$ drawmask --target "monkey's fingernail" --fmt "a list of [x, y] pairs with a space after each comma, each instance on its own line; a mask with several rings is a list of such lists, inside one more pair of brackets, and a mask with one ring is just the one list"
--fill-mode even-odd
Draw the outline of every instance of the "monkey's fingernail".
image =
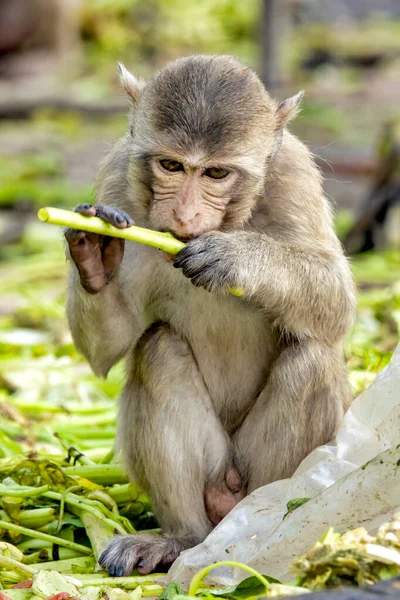
[[121, 223], [126, 220], [122, 217], [123, 216], [117, 214], [115, 217], [115, 219], [117, 223]]
[[116, 576], [119, 577], [121, 577], [123, 574], [124, 569], [123, 567], [119, 567], [116, 572]]
[[86, 203], [82, 205], [82, 208], [87, 209], [91, 208], [91, 205], [87, 203]]
[[108, 571], [111, 576], [115, 576], [116, 572], [116, 566], [117, 565], [113, 564], [108, 568]]
[[106, 555], [106, 551], [104, 551], [100, 556], [98, 560], [99, 564], [101, 564], [105, 561]]
[[145, 560], [141, 559], [143, 560], [141, 560], [137, 563], [137, 567], [139, 568], [143, 568], [145, 565]]

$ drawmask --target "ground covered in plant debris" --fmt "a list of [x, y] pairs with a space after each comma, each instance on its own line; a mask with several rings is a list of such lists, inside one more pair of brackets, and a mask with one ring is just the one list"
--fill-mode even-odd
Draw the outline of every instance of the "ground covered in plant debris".
[[[64, 315], [66, 267], [59, 229], [33, 222], [26, 229], [22, 242], [3, 248], [3, 261], [0, 265], [2, 288], [0, 315], [0, 533], [3, 541], [14, 546], [0, 545], [0, 580], [8, 597], [24, 600], [34, 595], [43, 598], [59, 593], [75, 596], [78, 588], [82, 597], [99, 598], [106, 586], [110, 597], [126, 598], [116, 588], [123, 588], [130, 597], [153, 596], [162, 592], [157, 575], [110, 580], [96, 565], [96, 560], [107, 538], [116, 532], [157, 529], [147, 497], [128, 480], [112, 450], [115, 431], [116, 399], [123, 380], [122, 364], [114, 367], [106, 381], [96, 379], [74, 349]], [[353, 270], [359, 285], [359, 306], [356, 324], [346, 342], [346, 353], [354, 394], [361, 392], [387, 363], [398, 340], [400, 329], [400, 253], [387, 252], [365, 255], [352, 261]], [[396, 560], [384, 572], [379, 556], [362, 554], [372, 541], [359, 532], [339, 540], [331, 537], [327, 546], [298, 561], [294, 568], [302, 587], [309, 589], [343, 582], [343, 578], [356, 583], [364, 583], [394, 572]], [[246, 597], [253, 594], [252, 580], [249, 591], [243, 588], [213, 594]], [[49, 569], [75, 577], [75, 582], [53, 576], [49, 579], [42, 569]], [[33, 577], [34, 588], [27, 590], [9, 588]], [[285, 593], [285, 589], [272, 587], [268, 594]]]

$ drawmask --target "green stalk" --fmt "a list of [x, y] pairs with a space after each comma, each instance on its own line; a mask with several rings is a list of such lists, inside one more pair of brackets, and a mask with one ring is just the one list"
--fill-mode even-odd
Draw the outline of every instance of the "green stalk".
[[186, 244], [174, 238], [171, 234], [154, 231], [139, 227], [133, 226], [123, 229], [119, 229], [97, 217], [88, 217], [76, 212], [47, 207], [39, 209], [38, 216], [40, 220], [47, 223], [81, 230], [108, 236], [120, 238], [149, 245], [160, 249], [170, 254], [177, 254]]
[[[79, 440], [79, 443], [85, 442], [88, 440], [93, 440], [93, 439], [97, 441], [101, 440], [107, 443], [109, 439], [115, 438], [115, 427], [111, 425], [107, 425], [100, 428], [96, 428], [92, 430], [88, 430], [88, 426], [84, 427], [73, 427], [73, 435], [68, 435], [71, 433], [67, 431], [63, 432], [63, 437], [65, 438], [72, 439], [77, 440], [77, 438], [83, 438], [83, 441]], [[97, 425], [93, 421], [93, 426]], [[112, 416], [115, 418], [115, 415]]]
[[[112, 461], [114, 457], [115, 451], [113, 446], [112, 449], [98, 462], [101, 464], [110, 464]], [[114, 430], [114, 434], [115, 436], [115, 432]]]
[[31, 579], [35, 573], [34, 569], [8, 557], [6, 557], [0, 554], [0, 568], [7, 568], [22, 574], [25, 577]]
[[21, 525], [30, 529], [39, 529], [52, 522], [55, 518], [55, 512], [54, 508], [49, 507], [45, 508], [24, 510], [20, 512], [17, 519]]
[[154, 585], [158, 579], [165, 577], [165, 574], [155, 574], [140, 576], [116, 577], [105, 577], [93, 575], [92, 577], [84, 578], [78, 574], [73, 575], [78, 580], [82, 580], [82, 583], [86, 586], [93, 586], [100, 585], [118, 587], [128, 589], [134, 589], [139, 586], [144, 586], [147, 584]]
[[19, 533], [26, 536], [41, 540], [50, 542], [57, 545], [73, 549], [83, 554], [90, 555], [92, 554], [92, 550], [83, 545], [48, 534], [37, 531], [32, 530], [22, 526], [7, 522], [7, 521], [0, 520], [0, 529], [5, 529], [3, 530]]
[[15, 545], [22, 553], [28, 550], [32, 550], [51, 549], [53, 544], [50, 542], [38, 539], [34, 539], [30, 538], [19, 543]]
[[[125, 528], [116, 520], [111, 519], [105, 516], [98, 508], [94, 508], [89, 502], [84, 499], [74, 498], [72, 494], [65, 494], [65, 503], [87, 512], [91, 514], [95, 517], [101, 521], [106, 525], [118, 531], [122, 534], [126, 534], [127, 532]], [[61, 501], [62, 497], [62, 494], [55, 492], [47, 492], [43, 496], [53, 499]]]
[[143, 586], [142, 589], [142, 597], [152, 597], [152, 598], [160, 596], [161, 594], [164, 590], [160, 585], [154, 584], [153, 585]]
[[213, 569], [223, 567], [229, 567], [238, 568], [248, 572], [250, 574], [255, 577], [265, 586], [266, 591], [269, 587], [269, 583], [262, 575], [252, 568], [248, 566], [238, 562], [234, 561], [220, 561], [207, 566], [199, 570], [193, 577], [190, 584], [188, 592], [188, 596], [195, 596], [201, 585], [202, 581]]
[[34, 518], [23, 520], [19, 520], [20, 524], [25, 527], [30, 528], [28, 529], [40, 530], [47, 525], [51, 523], [55, 520], [53, 515], [53, 517], [42, 517]]
[[[114, 424], [116, 421], [116, 416], [113, 409], [109, 408], [107, 411], [93, 416], [87, 415], [69, 418], [68, 422], [65, 422], [64, 418], [59, 420], [55, 419], [52, 422], [52, 430], [66, 434], [71, 433], [75, 436], [75, 430], [80, 427], [85, 428], [99, 427], [101, 426]], [[98, 432], [101, 433], [101, 428]]]
[[[42, 208], [38, 211], [38, 218], [42, 221], [47, 223], [113, 237], [115, 237], [137, 242], [160, 249], [170, 254], [174, 255], [180, 252], [184, 248], [185, 244], [175, 238], [169, 233], [164, 233], [135, 226], [131, 226], [123, 229], [119, 229], [97, 217], [88, 217], [72, 211], [68, 211], [50, 207]], [[243, 290], [239, 288], [230, 290], [230, 293], [235, 296], [243, 296]]]
[[81, 556], [55, 561], [50, 561], [36, 564], [31, 567], [36, 571], [43, 570], [54, 570], [60, 573], [71, 573], [74, 567], [86, 568], [88, 560], [93, 560], [85, 556]]
[[29, 521], [33, 519], [47, 517], [51, 517], [52, 520], [54, 520], [55, 511], [54, 508], [48, 507], [46, 508], [28, 509], [20, 511], [18, 518], [21, 522]]
[[110, 487], [106, 489], [108, 495], [119, 505], [131, 502], [137, 501], [141, 493], [140, 488], [136, 485], [132, 483], [121, 485], [117, 485]]
[[82, 465], [91, 465], [96, 464], [89, 459], [78, 449], [71, 445], [60, 436], [59, 433], [55, 432], [54, 436], [59, 442], [63, 449], [66, 450], [70, 459], [74, 459], [74, 464], [77, 462]]
[[32, 487], [28, 487], [22, 486], [20, 488], [16, 487], [14, 488], [6, 486], [0, 484], [0, 496], [12, 497], [16, 497], [21, 498], [27, 497], [31, 498], [42, 495], [42, 494], [50, 489], [48, 485], [41, 486], [36, 488]]
[[102, 485], [108, 485], [128, 483], [129, 480], [127, 475], [120, 464], [112, 463], [111, 464], [83, 465], [63, 468], [63, 472], [69, 476], [73, 477], [74, 476], [82, 477], [88, 479], [94, 483]]
[[[96, 562], [104, 549], [107, 543], [113, 535], [114, 533], [113, 529], [89, 513], [82, 512], [81, 518], [87, 534], [88, 535]], [[99, 570], [101, 566], [97, 566], [96, 569]]]
[[[13, 585], [21, 581], [21, 573], [17, 573], [15, 570], [3, 570], [2, 568], [1, 573], [1, 580], [0, 584], [3, 586], [4, 585], [8, 587], [8, 586]], [[22, 577], [26, 578], [26, 575]]]

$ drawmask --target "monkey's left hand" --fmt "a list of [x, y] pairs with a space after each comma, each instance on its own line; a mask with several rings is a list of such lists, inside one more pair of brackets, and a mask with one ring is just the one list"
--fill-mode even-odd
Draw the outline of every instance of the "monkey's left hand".
[[234, 234], [215, 232], [210, 232], [188, 242], [184, 248], [176, 255], [173, 265], [176, 268], [181, 268], [185, 276], [188, 277], [195, 286], [203, 287], [209, 291], [224, 290], [226, 291], [239, 285], [238, 274], [240, 263]]

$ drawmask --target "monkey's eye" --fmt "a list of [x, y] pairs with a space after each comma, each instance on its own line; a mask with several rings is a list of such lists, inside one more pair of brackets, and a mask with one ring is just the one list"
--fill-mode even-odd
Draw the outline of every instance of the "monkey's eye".
[[204, 175], [210, 178], [215, 179], [221, 179], [226, 177], [229, 173], [230, 172], [226, 169], [216, 167], [212, 167], [205, 170]]
[[162, 167], [166, 170], [170, 172], [176, 172], [184, 170], [182, 163], [179, 162], [174, 160], [167, 159], [159, 160]]

